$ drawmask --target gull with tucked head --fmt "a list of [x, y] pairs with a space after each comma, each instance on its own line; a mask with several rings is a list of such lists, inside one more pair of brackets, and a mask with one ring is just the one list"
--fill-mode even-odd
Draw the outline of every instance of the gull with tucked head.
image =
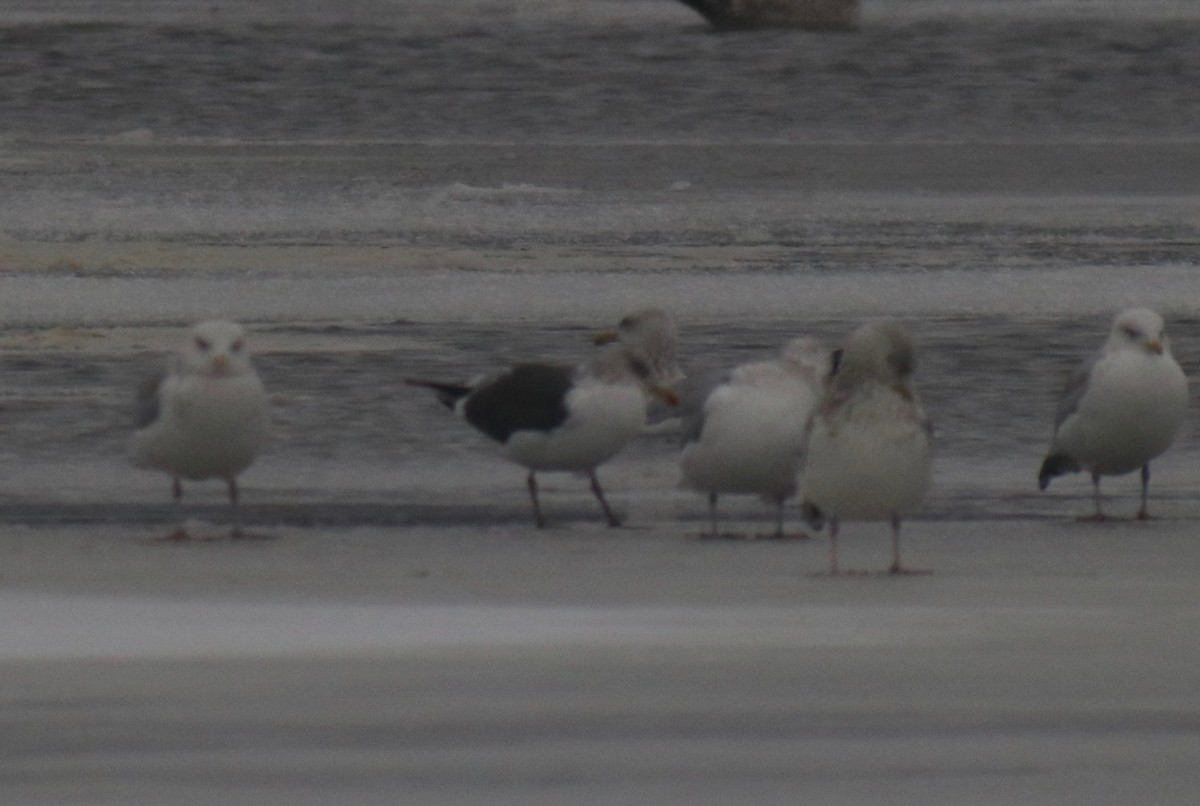
[[915, 369], [915, 347], [910, 333], [902, 323], [890, 319], [869, 323], [858, 328], [846, 341], [823, 400], [812, 420], [801, 484], [801, 499], [810, 518], [828, 517], [830, 525], [830, 574], [842, 574], [836, 549], [841, 522], [883, 520], [891, 523], [893, 542], [893, 560], [887, 572], [894, 574], [916, 573], [902, 566], [900, 555], [901, 518], [919, 506], [931, 483], [932, 446], [931, 430], [909, 380]]
[[[253, 462], [268, 437], [268, 399], [262, 383], [252, 365], [242, 326], [231, 322], [211, 321], [195, 325], [179, 352], [170, 359], [166, 370], [139, 389], [136, 417], [137, 429], [132, 438], [131, 457], [135, 465], [163, 471], [171, 477], [174, 500], [178, 509], [182, 495], [182, 480], [222, 479], [226, 484], [234, 516], [233, 537], [243, 537], [238, 510], [237, 476]], [[190, 537], [181, 523], [170, 539], [186, 539]]]
[[1094, 514], [1080, 520], [1104, 520], [1100, 491], [1100, 476], [1125, 474], [1141, 470], [1141, 506], [1136, 517], [1148, 519], [1149, 462], [1167, 450], [1179, 430], [1188, 408], [1187, 378], [1171, 354], [1162, 317], [1147, 308], [1134, 308], [1120, 312], [1101, 351], [1078, 367], [1070, 377], [1059, 404], [1051, 446], [1038, 473], [1039, 488], [1045, 490], [1055, 476], [1085, 470], [1093, 481]]
[[809, 419], [824, 390], [830, 367], [831, 352], [814, 339], [798, 338], [787, 343], [778, 359], [754, 362], [736, 367], [704, 396], [702, 403], [684, 419], [684, 445], [680, 460], [684, 485], [708, 495], [712, 537], [719, 536], [717, 503], [719, 494], [755, 494], [776, 506], [776, 523], [773, 538], [783, 538], [784, 502], [796, 492], [797, 477], [804, 450]]

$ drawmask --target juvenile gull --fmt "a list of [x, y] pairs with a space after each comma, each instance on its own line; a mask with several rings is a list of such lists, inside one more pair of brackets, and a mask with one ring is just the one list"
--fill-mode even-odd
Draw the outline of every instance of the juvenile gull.
[[789, 341], [778, 359], [739, 365], [704, 396], [702, 407], [684, 422], [684, 446], [680, 459], [684, 485], [708, 495], [712, 536], [718, 536], [718, 496], [722, 494], [756, 494], [776, 506], [775, 538], [783, 538], [784, 502], [796, 492], [797, 475], [804, 449], [808, 420], [821, 396], [830, 367], [830, 352], [813, 339], [802, 338]]
[[1141, 469], [1141, 506], [1136, 517], [1148, 519], [1149, 461], [1163, 453], [1172, 443], [1184, 419], [1188, 403], [1187, 379], [1170, 351], [1162, 318], [1151, 309], [1137, 308], [1124, 311], [1117, 316], [1103, 350], [1079, 366], [1070, 377], [1059, 404], [1052, 443], [1038, 473], [1039, 488], [1045, 490], [1054, 476], [1086, 470], [1092, 477], [1095, 507], [1094, 515], [1080, 520], [1103, 520], [1099, 479], [1104, 475], [1120, 475]]
[[847, 340], [825, 395], [812, 420], [801, 482], [802, 501], [807, 512], [826, 516], [830, 523], [830, 574], [840, 574], [837, 545], [841, 521], [888, 520], [892, 527], [893, 557], [889, 574], [915, 573], [903, 567], [900, 557], [901, 518], [921, 503], [931, 483], [931, 431], [909, 380], [915, 368], [915, 348], [909, 331], [897, 320], [881, 320], [861, 326]]
[[596, 340], [604, 345], [591, 360], [577, 367], [535, 363], [523, 364], [470, 385], [409, 378], [407, 384], [434, 389], [442, 403], [464, 416], [470, 424], [500, 444], [504, 456], [528, 469], [526, 481], [537, 527], [546, 526], [539, 502], [536, 473], [543, 471], [571, 471], [585, 474], [610, 527], [621, 523], [607, 503], [595, 471], [644, 429], [649, 398], [656, 395], [672, 406], [679, 402], [669, 387], [681, 377], [675, 362], [675, 323], [662, 309], [650, 308], [631, 313], [622, 320], [617, 330], [601, 334]]
[[[138, 391], [136, 419], [137, 430], [132, 437], [131, 458], [135, 465], [165, 471], [172, 479], [172, 493], [178, 510], [182, 495], [182, 480], [224, 479], [233, 511], [233, 536], [243, 537], [238, 510], [237, 476], [252, 463], [268, 436], [268, 402], [266, 392], [251, 363], [243, 328], [233, 322], [211, 321], [196, 325], [189, 333], [186, 343], [168, 362], [166, 370]], [[170, 538], [186, 540], [189, 536], [182, 523]]]

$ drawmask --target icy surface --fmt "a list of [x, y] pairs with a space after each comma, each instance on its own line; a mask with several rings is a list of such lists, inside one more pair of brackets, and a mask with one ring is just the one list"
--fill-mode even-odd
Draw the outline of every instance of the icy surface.
[[[1137, 478], [1105, 479], [1109, 524], [1075, 523], [1091, 506], [1089, 480], [1067, 476], [1039, 494], [1035, 478], [1065, 375], [1104, 340], [1114, 310], [1133, 303], [1159, 308], [1185, 371], [1200, 374], [1198, 73], [1197, 3], [985, 0], [864, 1], [861, 31], [832, 37], [794, 31], [718, 37], [672, 0], [184, 3], [167, 0], [7, 2], [0, 37], [0, 784], [4, 804], [650, 803], [991, 804], [1195, 803], [1200, 732], [1195, 614], [1200, 597], [1195, 415], [1173, 449], [1153, 464], [1151, 523], [1136, 523]], [[935, 426], [935, 491], [904, 527], [905, 562], [932, 575], [826, 577], [826, 539], [704, 541], [705, 500], [679, 487], [677, 429], [668, 418], [599, 471], [626, 529], [603, 528], [585, 480], [551, 474], [541, 483], [549, 530], [532, 529], [521, 471], [404, 377], [463, 380], [518, 360], [579, 361], [627, 309], [654, 302], [679, 317], [681, 362], [696, 375], [772, 354], [790, 337], [809, 333], [835, 344], [866, 317], [903, 316], [919, 342], [917, 388]], [[244, 518], [258, 540], [232, 541], [220, 483], [186, 485], [190, 545], [155, 543], [174, 523], [168, 479], [126, 464], [132, 391], [193, 320], [219, 316], [244, 320], [273, 404], [274, 442], [242, 479]], [[846, 566], [876, 572], [889, 560], [886, 524], [847, 525], [841, 547]], [[751, 537], [772, 520], [759, 500], [722, 501], [731, 529]]]

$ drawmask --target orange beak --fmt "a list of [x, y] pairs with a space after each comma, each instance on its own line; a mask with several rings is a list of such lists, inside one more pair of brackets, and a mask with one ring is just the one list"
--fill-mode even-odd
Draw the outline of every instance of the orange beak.
[[613, 343], [619, 339], [619, 333], [613, 329], [595, 334], [593, 341], [595, 345], [603, 345]]
[[213, 358], [212, 365], [214, 372], [218, 374], [227, 374], [229, 367], [229, 359], [227, 355], [223, 354], [219, 354]]
[[676, 392], [668, 388], [660, 386], [650, 386], [650, 392], [661, 400], [667, 405], [671, 407], [678, 407], [681, 402]]
[[1164, 352], [1164, 347], [1161, 341], [1156, 339], [1149, 342], [1147, 346], [1150, 351], [1158, 355], [1162, 355]]

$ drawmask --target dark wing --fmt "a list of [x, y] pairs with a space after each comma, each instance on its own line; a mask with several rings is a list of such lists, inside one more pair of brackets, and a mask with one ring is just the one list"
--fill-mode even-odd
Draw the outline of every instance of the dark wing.
[[[1054, 428], [1056, 433], [1066, 419], [1077, 411], [1080, 401], [1086, 394], [1093, 371], [1103, 354], [1098, 354], [1077, 366], [1070, 376], [1059, 403], [1056, 415]], [[1081, 467], [1076, 459], [1064, 453], [1051, 453], [1044, 459], [1038, 474], [1039, 489], [1044, 490], [1055, 476], [1081, 471]]]
[[699, 440], [705, 426], [705, 406], [709, 397], [717, 388], [730, 380], [730, 371], [708, 371], [697, 377], [689, 375], [682, 386], [679, 396], [681, 401], [677, 412], [682, 422], [682, 444], [686, 445]]
[[157, 421], [160, 413], [160, 389], [167, 375], [165, 370], [142, 379], [138, 386], [135, 399], [134, 422], [137, 429], [145, 428]]
[[1092, 373], [1102, 355], [1098, 354], [1077, 366], [1070, 376], [1058, 406], [1054, 426], [1056, 431], [1067, 418], [1077, 411], [1080, 401], [1086, 393]]
[[1054, 477], [1068, 473], [1076, 473], [1082, 469], [1077, 461], [1064, 453], [1049, 454], [1044, 460], [1039, 470], [1038, 481], [1040, 490], [1045, 490], [1050, 482]]
[[511, 370], [478, 386], [468, 396], [464, 405], [464, 414], [469, 423], [497, 441], [505, 444], [514, 432], [525, 430], [550, 431], [562, 425], [568, 417], [565, 399], [574, 382], [575, 369], [570, 367], [539, 364], [517, 365]]

